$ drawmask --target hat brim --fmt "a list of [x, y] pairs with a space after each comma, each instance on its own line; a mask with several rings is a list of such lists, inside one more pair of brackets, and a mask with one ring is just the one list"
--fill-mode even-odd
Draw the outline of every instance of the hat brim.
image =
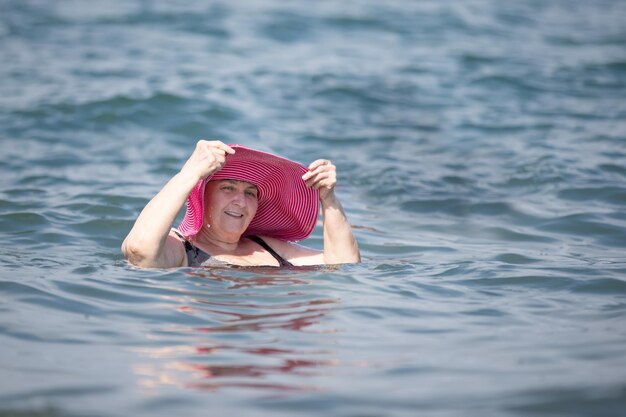
[[187, 199], [186, 214], [178, 228], [179, 232], [187, 238], [195, 236], [203, 227], [204, 219], [204, 191], [206, 183], [212, 180], [229, 179], [248, 182], [257, 186], [259, 195], [257, 212], [244, 235], [254, 235], [267, 236], [287, 241], [298, 241], [307, 238], [313, 231], [317, 222], [319, 211], [319, 190], [307, 188], [302, 176], [308, 171], [306, 167], [296, 162], [275, 155], [238, 145], [228, 145], [235, 150], [234, 154], [227, 155], [224, 168], [203, 180], [199, 180]]

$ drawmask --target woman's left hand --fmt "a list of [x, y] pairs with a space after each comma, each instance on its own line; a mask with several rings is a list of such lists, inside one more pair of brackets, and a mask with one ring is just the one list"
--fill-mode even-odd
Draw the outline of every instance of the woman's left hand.
[[360, 262], [360, 254], [357, 243], [340, 202], [334, 192], [337, 181], [336, 168], [329, 160], [320, 159], [313, 162], [309, 165], [308, 170], [302, 177], [307, 186], [319, 190], [323, 216], [323, 227], [324, 243], [323, 260], [327, 264], [355, 263]]
[[320, 191], [320, 200], [325, 201], [325, 200], [334, 196], [334, 189], [337, 181], [336, 174], [336, 168], [330, 160], [320, 159], [311, 163], [308, 168], [310, 170], [301, 177], [306, 183], [307, 187], [312, 187]]

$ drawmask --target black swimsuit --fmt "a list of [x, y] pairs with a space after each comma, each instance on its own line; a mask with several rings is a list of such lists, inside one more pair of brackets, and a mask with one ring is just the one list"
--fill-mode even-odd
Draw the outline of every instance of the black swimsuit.
[[[193, 267], [202, 265], [212, 257], [210, 255], [194, 245], [177, 231], [173, 230], [176, 235], [183, 239], [183, 243], [186, 253], [188, 262], [188, 266]], [[281, 256], [266, 243], [263, 239], [258, 236], [251, 235], [247, 237], [261, 246], [269, 252], [279, 263], [280, 267], [289, 267], [294, 265], [292, 264]]]

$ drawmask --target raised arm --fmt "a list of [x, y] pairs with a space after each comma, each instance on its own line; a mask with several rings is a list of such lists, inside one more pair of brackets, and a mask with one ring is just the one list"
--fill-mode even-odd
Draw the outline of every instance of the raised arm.
[[172, 225], [190, 193], [199, 180], [211, 175], [221, 169], [225, 162], [226, 154], [231, 154], [236, 151], [220, 141], [213, 141], [199, 140], [194, 151], [183, 167], [144, 208], [138, 217], [133, 227], [122, 244], [122, 251], [128, 262], [141, 267], [175, 267], [185, 265], [185, 254], [184, 249], [177, 237], [169, 235]]
[[320, 192], [320, 201], [322, 206], [324, 242], [323, 259], [325, 264], [356, 263], [360, 262], [360, 254], [357, 243], [340, 202], [334, 191], [336, 183], [336, 168], [329, 160], [316, 160], [308, 166], [309, 171], [303, 177], [309, 187], [317, 188]]

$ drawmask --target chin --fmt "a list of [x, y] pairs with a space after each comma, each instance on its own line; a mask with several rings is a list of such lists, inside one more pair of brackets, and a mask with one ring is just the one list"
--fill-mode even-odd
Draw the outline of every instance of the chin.
[[224, 234], [226, 234], [230, 236], [242, 237], [246, 230], [247, 229], [242, 229], [239, 228], [235, 229], [226, 229], [224, 230]]

